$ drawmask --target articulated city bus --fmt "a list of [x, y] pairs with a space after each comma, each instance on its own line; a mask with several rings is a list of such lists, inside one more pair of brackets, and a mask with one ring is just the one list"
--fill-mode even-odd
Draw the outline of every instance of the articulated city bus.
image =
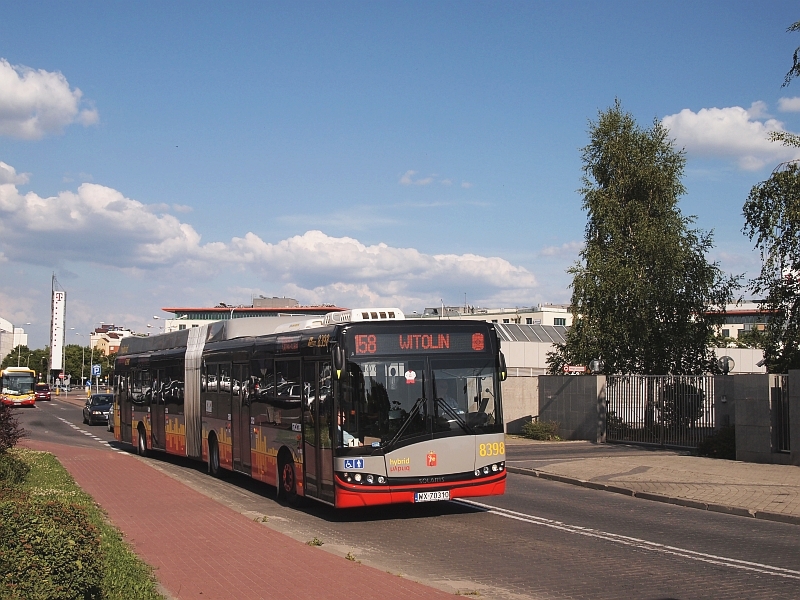
[[0, 400], [3, 404], [11, 406], [35, 406], [35, 395], [34, 391], [35, 377], [35, 372], [27, 367], [8, 367], [0, 371], [0, 380], [1, 384]]
[[113, 422], [116, 440], [131, 443], [142, 456], [154, 449], [203, 460], [212, 476], [235, 470], [276, 487], [280, 498], [310, 497], [338, 507], [421, 502], [504, 493], [506, 476], [504, 435], [500, 381], [505, 378], [505, 364], [493, 324], [480, 321], [439, 321], [405, 320], [400, 309], [370, 308], [332, 313], [318, 320], [275, 327], [273, 318], [254, 318], [226, 321], [147, 338], [125, 338], [116, 360]]

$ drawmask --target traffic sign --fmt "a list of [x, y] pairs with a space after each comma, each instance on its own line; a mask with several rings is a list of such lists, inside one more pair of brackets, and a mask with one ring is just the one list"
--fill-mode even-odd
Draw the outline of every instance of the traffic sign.
[[91, 372], [92, 376], [100, 376], [101, 372], [101, 365], [97, 364], [93, 364], [91, 368]]
[[58, 374], [60, 379], [64, 379], [65, 375], [63, 372]]

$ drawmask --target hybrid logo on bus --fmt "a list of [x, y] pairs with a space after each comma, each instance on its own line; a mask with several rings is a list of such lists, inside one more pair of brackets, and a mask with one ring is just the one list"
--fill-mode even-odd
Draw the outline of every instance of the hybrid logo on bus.
[[360, 458], [356, 459], [344, 459], [344, 465], [345, 469], [350, 470], [360, 470], [364, 468], [364, 460]]
[[402, 458], [398, 459], [390, 459], [390, 472], [410, 471], [410, 458]]

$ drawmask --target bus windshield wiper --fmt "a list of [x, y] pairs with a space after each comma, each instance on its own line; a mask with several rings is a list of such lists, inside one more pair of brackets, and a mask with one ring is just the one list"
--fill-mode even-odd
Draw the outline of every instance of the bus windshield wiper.
[[408, 427], [412, 420], [424, 405], [427, 399], [424, 396], [417, 399], [414, 405], [409, 413], [407, 418], [393, 438], [390, 441], [387, 445], [390, 449], [397, 442]]
[[443, 408], [445, 412], [452, 416], [455, 420], [466, 432], [470, 434], [475, 434], [474, 430], [470, 427], [464, 419], [448, 402], [441, 398], [434, 398], [438, 406]]
[[435, 370], [432, 374], [432, 381], [434, 392], [434, 402], [437, 407], [443, 407], [448, 414], [453, 417], [463, 430], [469, 434], [474, 434], [474, 431], [449, 403], [442, 398], [436, 396], [436, 377]]

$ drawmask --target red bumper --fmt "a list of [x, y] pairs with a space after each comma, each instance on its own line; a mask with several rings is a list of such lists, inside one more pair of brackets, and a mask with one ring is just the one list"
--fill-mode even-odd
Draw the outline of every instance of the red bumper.
[[390, 486], [378, 486], [354, 485], [346, 482], [335, 475], [335, 507], [340, 508], [358, 507], [405, 503], [414, 503], [414, 492], [450, 490], [450, 499], [497, 495], [501, 495], [505, 493], [506, 475], [505, 469], [501, 474], [474, 480], [432, 484], [407, 485], [394, 487]]
[[35, 406], [35, 398], [27, 398], [20, 400], [14, 400], [3, 397], [1, 400], [3, 405], [10, 406]]

